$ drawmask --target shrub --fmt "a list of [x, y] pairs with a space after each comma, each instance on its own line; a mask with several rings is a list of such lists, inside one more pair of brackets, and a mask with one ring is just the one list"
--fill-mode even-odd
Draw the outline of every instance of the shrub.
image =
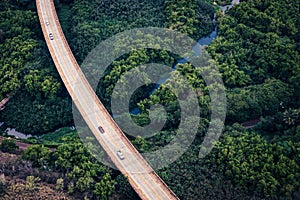
[[4, 139], [1, 144], [0, 147], [1, 151], [4, 152], [11, 153], [15, 153], [17, 149], [18, 150], [19, 148], [17, 144], [16, 144], [14, 140], [8, 139]]

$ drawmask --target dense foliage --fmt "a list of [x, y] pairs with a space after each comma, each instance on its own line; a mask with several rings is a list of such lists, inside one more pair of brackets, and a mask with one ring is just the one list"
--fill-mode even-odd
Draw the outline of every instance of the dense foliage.
[[211, 54], [216, 61], [224, 77], [224, 81], [226, 85], [231, 87], [262, 83], [264, 80], [272, 77], [288, 83], [295, 87], [299, 87], [299, 64], [300, 60], [299, 51], [299, 17], [298, 12], [299, 8], [299, 4], [294, 4], [292, 0], [287, 3], [279, 3], [279, 1], [270, 1], [264, 4], [265, 1], [247, 1], [241, 3], [230, 10], [227, 15], [219, 14], [218, 24], [219, 30], [219, 37], [208, 47]]
[[3, 152], [11, 153], [15, 153], [19, 148], [15, 142], [14, 140], [8, 139], [4, 139], [3, 141], [2, 139], [0, 146], [0, 150]]
[[222, 5], [227, 5], [231, 4], [232, 0], [217, 0], [213, 1], [215, 2], [219, 5], [224, 6]]
[[[198, 126], [198, 132], [194, 141], [183, 156], [169, 166], [156, 172], [181, 199], [249, 199], [299, 199], [300, 159], [300, 95], [299, 2], [288, 0], [244, 0], [224, 14], [218, 11], [217, 15], [218, 37], [206, 48], [213, 59], [208, 60], [202, 68], [196, 68], [189, 63], [178, 64], [172, 75], [179, 79], [182, 74], [195, 89], [201, 111], [201, 121], [196, 125], [190, 115], [186, 120], [190, 127]], [[59, 127], [70, 125], [72, 121], [71, 101], [55, 69], [43, 40], [36, 13], [32, 7], [32, 1], [0, 1], [0, 52], [2, 56], [0, 60], [0, 100], [8, 94], [13, 94], [12, 98], [0, 115], [6, 126], [13, 126], [22, 132], [34, 134], [48, 132]], [[114, 1], [106, 0], [63, 0], [55, 2], [68, 40], [77, 60], [81, 63], [92, 49], [100, 42], [122, 31], [140, 27], [163, 27], [179, 31], [196, 39], [208, 34], [213, 28], [214, 9], [212, 5], [213, 1], [187, 0], [178, 1], [172, 0], [118, 0]], [[139, 199], [129, 184], [127, 178], [99, 163], [79, 140], [75, 132], [62, 130], [58, 132], [27, 140], [34, 144], [24, 152], [23, 159], [30, 161], [31, 165], [46, 171], [54, 171], [64, 175], [56, 180], [56, 190], [67, 191], [79, 198], [107, 199], [113, 195], [121, 199]], [[164, 117], [159, 113], [154, 113], [154, 119], [149, 117], [150, 107], [156, 104], [163, 104], [167, 113], [167, 121], [161, 131], [151, 138], [129, 137], [140, 152], [152, 151], [171, 142], [180, 122], [180, 108], [174, 93], [166, 85], [158, 87], [154, 84], [148, 84], [136, 91], [129, 105], [130, 110], [138, 107], [141, 113], [131, 116], [138, 125], [147, 125], [153, 120], [159, 121]], [[202, 71], [214, 64], [218, 66], [226, 88], [227, 100], [227, 111], [226, 128], [212, 152], [203, 159], [199, 159], [198, 154], [210, 120], [211, 113], [209, 92], [209, 88], [201, 76]], [[119, 79], [128, 71], [133, 70], [140, 65], [154, 62], [174, 67], [178, 56], [166, 51], [140, 48], [136, 49], [114, 61], [101, 79], [96, 92], [109, 111], [113, 89]], [[246, 129], [239, 125], [254, 119], [261, 121], [252, 129]], [[182, 96], [189, 97], [182, 90], [175, 88]], [[118, 93], [119, 101], [124, 100], [124, 93]], [[28, 182], [34, 183], [34, 177], [28, 176]], [[51, 150], [39, 143], [57, 148]], [[220, 4], [228, 4], [228, 1], [215, 1]], [[124, 38], [120, 43], [124, 45], [129, 38]], [[221, 85], [213, 85], [213, 89], [218, 89]], [[5, 140], [4, 145], [14, 145]], [[98, 155], [105, 155], [101, 150]], [[217, 75], [211, 72], [210, 77]], [[124, 85], [124, 90], [130, 86]]]
[[140, 1], [138, 0], [128, 1], [124, 0], [114, 1], [104, 0], [90, 1], [80, 0], [74, 2], [71, 11], [71, 15], [70, 19], [72, 22], [70, 41], [71, 47], [80, 64], [87, 55], [89, 51], [93, 49], [99, 42], [112, 36], [122, 31], [142, 27], [163, 27], [164, 25], [165, 17], [163, 13], [163, 1], [148, 1], [144, 0]]
[[217, 165], [216, 170], [220, 172], [228, 178], [234, 183], [240, 186], [256, 192], [260, 192], [267, 197], [272, 196], [278, 196], [282, 195], [291, 198], [294, 191], [299, 191], [300, 183], [299, 185], [300, 171], [299, 160], [295, 160], [294, 155], [299, 155], [299, 149], [296, 147], [300, 145], [289, 140], [284, 143], [269, 143], [259, 135], [255, 133], [233, 130], [229, 130], [220, 142], [219, 141], [215, 149], [214, 158], [210, 160], [211, 165]]
[[70, 99], [66, 98], [66, 93], [61, 82], [58, 74], [54, 66], [42, 37], [41, 30], [39, 26], [38, 18], [35, 11], [27, 10], [20, 10], [12, 8], [8, 8], [0, 12], [0, 55], [1, 53], [0, 63], [1, 67], [0, 72], [0, 98], [1, 100], [9, 94], [13, 96], [5, 110], [0, 113], [0, 119], [5, 122], [5, 126], [14, 127], [21, 132], [34, 134], [45, 133], [57, 127], [69, 124], [71, 120], [71, 103]]
[[213, 16], [213, 10], [212, 6], [207, 4], [203, 1], [196, 0], [186, 1], [167, 0], [164, 1], [165, 9], [164, 11], [166, 15], [167, 19], [167, 27], [173, 30], [177, 30], [184, 34], [187, 34], [195, 39], [199, 39], [199, 37], [208, 34], [213, 28], [212, 20]]
[[53, 152], [52, 152], [46, 147], [38, 145], [34, 145], [28, 148], [24, 151], [23, 158], [32, 162], [33, 166], [47, 169], [51, 169], [64, 174], [64, 176], [61, 180], [57, 180], [58, 189], [65, 190], [70, 194], [76, 193], [82, 197], [98, 199], [106, 199], [114, 193], [115, 182], [112, 178], [112, 172], [101, 164], [98, 163], [95, 159], [78, 140], [76, 141], [61, 145]]
[[227, 120], [233, 123], [236, 122], [244, 122], [248, 120], [260, 118], [262, 116], [272, 116], [279, 112], [281, 112], [292, 105], [293, 89], [287, 84], [275, 79], [268, 79], [262, 84], [255, 85], [242, 88], [237, 88], [228, 90], [227, 99], [228, 97], [228, 110], [227, 114], [228, 118]]

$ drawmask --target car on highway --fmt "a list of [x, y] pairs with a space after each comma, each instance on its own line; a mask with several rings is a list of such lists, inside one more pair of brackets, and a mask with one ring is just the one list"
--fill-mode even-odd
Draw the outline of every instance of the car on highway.
[[105, 133], [105, 132], [102, 126], [99, 126], [98, 128], [101, 133]]
[[121, 151], [120, 150], [118, 151], [117, 152], [118, 157], [122, 160], [126, 158], [125, 157]]
[[49, 22], [47, 21], [45, 22], [48, 27], [49, 23]]
[[49, 34], [50, 40], [54, 40], [53, 34], [51, 33]]

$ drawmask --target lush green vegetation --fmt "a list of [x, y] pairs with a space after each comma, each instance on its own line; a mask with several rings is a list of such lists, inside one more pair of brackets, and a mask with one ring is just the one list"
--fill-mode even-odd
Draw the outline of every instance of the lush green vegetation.
[[[299, 5], [297, 1], [285, 0], [244, 0], [224, 14], [217, 12], [218, 37], [206, 48], [213, 59], [200, 68], [195, 68], [189, 63], [179, 64], [173, 73], [174, 77], [184, 76], [196, 90], [201, 112], [201, 120], [195, 140], [182, 157], [168, 167], [157, 171], [160, 176], [181, 199], [250, 199], [299, 199], [300, 186], [299, 182], [300, 176], [300, 90]], [[33, 134], [41, 134], [72, 123], [71, 101], [55, 69], [43, 40], [34, 6], [31, 1], [2, 1], [0, 5], [0, 52], [2, 56], [0, 60], [0, 99], [4, 98], [8, 93], [14, 95], [5, 110], [0, 112], [0, 121], [4, 121], [6, 126], [14, 126], [20, 131]], [[90, 51], [100, 42], [124, 30], [140, 27], [163, 27], [179, 31], [196, 39], [208, 34], [213, 28], [214, 9], [211, 1], [191, 0], [176, 1], [172, 0], [134, 0], [130, 1], [122, 0], [111, 1], [107, 0], [64, 0], [56, 3], [63, 27], [77, 60], [81, 63]], [[78, 198], [107, 199], [113, 196], [120, 199], [139, 199], [125, 177], [99, 163], [83, 145], [77, 135], [77, 131], [64, 128], [55, 132], [26, 140], [32, 145], [23, 153], [23, 159], [30, 161], [32, 166], [48, 172], [56, 172], [64, 175], [56, 180], [56, 190], [68, 192]], [[166, 108], [168, 120], [159, 134], [147, 139], [142, 137], [130, 138], [132, 142], [140, 152], [152, 151], [169, 143], [173, 139], [180, 121], [180, 106], [173, 92], [167, 86], [161, 86], [150, 95], [155, 85], [149, 84], [139, 89], [132, 98], [129, 106], [131, 110], [138, 106], [143, 113], [131, 117], [140, 125], [150, 124], [149, 113], [150, 106], [161, 104]], [[211, 112], [209, 90], [200, 73], [214, 62], [220, 71], [226, 88], [227, 102], [227, 112], [226, 127], [212, 152], [203, 159], [198, 157], [200, 147], [207, 130]], [[100, 81], [96, 92], [109, 111], [114, 86], [122, 75], [140, 65], [155, 62], [173, 67], [178, 57], [169, 52], [150, 49], [135, 49], [113, 62]], [[238, 124], [254, 119], [261, 119], [253, 129], [246, 129]], [[13, 152], [15, 147], [6, 140], [1, 143], [2, 152], [10, 146], [9, 152]], [[191, 127], [196, 126], [191, 117], [187, 121]], [[161, 120], [161, 114], [155, 112], [155, 120]], [[27, 182], [34, 182], [34, 177], [29, 177]], [[221, 5], [228, 1], [216, 1]], [[120, 102], [125, 96], [120, 93]], [[0, 192], [5, 189], [0, 183]], [[98, 155], [105, 156], [102, 150]], [[214, 89], [220, 87], [215, 84]]]
[[184, 34], [186, 34], [196, 39], [201, 38], [199, 37], [208, 34], [213, 28], [212, 20], [213, 16], [213, 7], [207, 4], [203, 1], [195, 0], [186, 1], [166, 0], [164, 3], [165, 7], [164, 11], [166, 15], [167, 19], [167, 26], [172, 30], [177, 30]]
[[[36, 11], [26, 9], [24, 10], [18, 9], [20, 5], [16, 2], [9, 3], [6, 1], [1, 2], [0, 21], [0, 54], [2, 55], [0, 59], [0, 82], [1, 86], [0, 91], [0, 99], [2, 100], [7, 94], [11, 94], [13, 97], [4, 111], [0, 112], [0, 119], [5, 122], [5, 126], [14, 127], [19, 131], [32, 134], [38, 134], [48, 132], [63, 125], [66, 125], [72, 121], [71, 114], [71, 102], [69, 98], [66, 98], [66, 92], [51, 59], [42, 35]], [[31, 7], [30, 1], [23, 1], [24, 5]]]
[[278, 112], [282, 112], [288, 107], [292, 106], [293, 99], [292, 99], [294, 91], [289, 85], [279, 80], [273, 79], [268, 79], [262, 84], [254, 85], [242, 88], [236, 88], [228, 90], [227, 96], [228, 100], [228, 110], [227, 114], [228, 118], [227, 121], [234, 123], [235, 122], [244, 122], [248, 120], [259, 118], [262, 116], [275, 116]]
[[299, 159], [294, 155], [299, 155], [299, 142], [294, 143], [293, 141], [289, 140], [282, 143], [277, 142], [273, 143], [269, 143], [261, 136], [255, 133], [229, 129], [221, 141], [219, 141], [215, 149], [214, 157], [209, 161], [211, 165], [217, 164], [216, 171], [220, 172], [230, 179], [235, 184], [248, 190], [261, 193], [267, 197], [280, 195], [288, 197], [292, 197], [292, 192], [299, 190], [299, 181], [300, 176]]
[[112, 178], [112, 172], [101, 164], [98, 163], [95, 159], [78, 140], [71, 143], [60, 145], [54, 152], [50, 152], [48, 148], [38, 145], [34, 145], [28, 148], [24, 151], [23, 158], [32, 162], [33, 166], [43, 168], [48, 170], [51, 169], [60, 172], [64, 174], [64, 178], [60, 181], [62, 185], [58, 188], [62, 190], [67, 190], [69, 194], [76, 193], [81, 194], [81, 196], [86, 198], [103, 199], [107, 199], [114, 192], [115, 182]]
[[50, 133], [44, 134], [37, 138], [35, 137], [31, 137], [27, 139], [23, 139], [22, 141], [23, 141], [30, 144], [42, 144], [47, 147], [51, 148], [55, 148], [63, 144], [73, 142], [71, 141], [76, 141], [78, 138], [77, 131], [73, 130], [70, 130], [72, 129], [68, 127], [64, 127]]
[[3, 141], [2, 139], [0, 146], [0, 150], [3, 152], [11, 153], [15, 153], [19, 148], [17, 145], [14, 140], [10, 139], [4, 139]]
[[80, 1], [75, 1], [71, 9], [71, 18], [72, 24], [70, 38], [70, 45], [80, 64], [87, 55], [99, 42], [112, 36], [122, 31], [140, 27], [147, 27], [151, 26], [156, 27], [163, 27], [165, 22], [165, 16], [163, 12], [163, 1], [161, 0], [156, 1], [136, 0], [131, 1], [121, 0], [116, 1], [102, 0], [92, 1], [78, 0]]
[[[224, 81], [228, 87], [233, 87], [261, 83], [266, 79], [271, 78], [275, 78], [286, 82], [295, 87], [299, 87], [299, 39], [299, 31], [297, 27], [299, 27], [299, 16], [297, 12], [299, 5], [296, 5], [291, 1], [283, 6], [279, 1], [268, 1], [268, 3], [263, 4], [264, 1], [246, 1], [232, 8], [227, 15], [223, 16], [220, 14], [218, 22], [219, 32], [219, 36], [209, 48], [210, 53], [216, 61], [224, 77]], [[254, 19], [257, 15], [259, 19]]]
[[215, 0], [215, 2], [219, 5], [224, 6], [222, 5], [227, 5], [231, 4], [232, 0]]

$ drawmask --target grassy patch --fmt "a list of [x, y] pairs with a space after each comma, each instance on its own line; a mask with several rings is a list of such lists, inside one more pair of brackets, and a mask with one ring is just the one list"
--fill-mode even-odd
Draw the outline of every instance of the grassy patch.
[[32, 144], [42, 144], [48, 147], [56, 147], [62, 144], [71, 142], [79, 138], [76, 130], [75, 131], [70, 129], [69, 127], [64, 127], [59, 129], [54, 132], [45, 134], [41, 136], [38, 138], [34, 137], [23, 140], [24, 142]]

